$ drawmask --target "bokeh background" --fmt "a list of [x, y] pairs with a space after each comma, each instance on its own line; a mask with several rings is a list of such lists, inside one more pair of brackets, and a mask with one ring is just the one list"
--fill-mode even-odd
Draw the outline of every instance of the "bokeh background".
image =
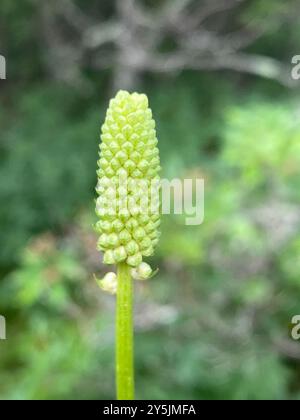
[[186, 226], [182, 216], [163, 216], [161, 243], [150, 263], [160, 271], [153, 279], [136, 284], [135, 302], [136, 346], [136, 391], [138, 399], [300, 399], [300, 342], [291, 339], [291, 318], [300, 312], [300, 82], [291, 78], [292, 57], [300, 53], [299, 0], [92, 0], [88, 2], [81, 0], [0, 0], [0, 51], [7, 59], [7, 80], [0, 80], [0, 274], [0, 312], [7, 319], [7, 341], [0, 341], [0, 397], [11, 399], [114, 399], [114, 298], [102, 292], [93, 279], [93, 272], [100, 276], [107, 271], [96, 248], [94, 204], [99, 133], [109, 98], [120, 88], [146, 92], [156, 119], [164, 177], [205, 178], [205, 220], [201, 226]]

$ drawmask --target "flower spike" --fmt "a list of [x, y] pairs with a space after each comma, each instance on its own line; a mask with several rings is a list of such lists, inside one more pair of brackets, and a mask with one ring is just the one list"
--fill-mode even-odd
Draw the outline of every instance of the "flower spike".
[[96, 229], [100, 234], [97, 247], [104, 252], [104, 264], [114, 264], [124, 262], [133, 267], [139, 266], [142, 262], [144, 257], [151, 256], [158, 241], [159, 235], [158, 228], [160, 223], [159, 206], [159, 176], [160, 164], [155, 125], [146, 95], [142, 94], [119, 91], [115, 98], [111, 100], [102, 129], [100, 150], [97, 191], [99, 195], [96, 205], [96, 212], [100, 220], [96, 224]]

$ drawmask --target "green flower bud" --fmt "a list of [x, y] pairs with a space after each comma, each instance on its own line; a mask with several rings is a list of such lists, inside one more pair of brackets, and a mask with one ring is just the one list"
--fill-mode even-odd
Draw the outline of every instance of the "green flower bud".
[[142, 255], [139, 253], [137, 253], [131, 256], [128, 256], [127, 261], [126, 259], [127, 264], [133, 267], [135, 267], [139, 265], [142, 261]]
[[97, 283], [101, 289], [111, 294], [116, 294], [117, 290], [117, 277], [115, 273], [111, 272], [108, 273], [107, 272], [103, 278], [104, 279], [98, 279], [95, 277]]
[[118, 246], [119, 244], [119, 236], [115, 233], [111, 233], [108, 237], [108, 245], [110, 248], [114, 248]]
[[118, 219], [114, 220], [111, 224], [112, 228], [113, 231], [118, 233], [122, 230], [124, 226], [122, 222]]
[[119, 233], [119, 238], [121, 243], [125, 244], [129, 242], [132, 238], [130, 233], [125, 229], [123, 230]]
[[[96, 213], [100, 219], [96, 224], [95, 228], [100, 235], [98, 242], [98, 248], [104, 252], [103, 263], [114, 264], [123, 261], [133, 267], [140, 267], [143, 257], [152, 255], [158, 240], [159, 214], [153, 208], [159, 209], [159, 198], [157, 182], [159, 178], [158, 173], [160, 169], [155, 125], [146, 95], [135, 93], [131, 94], [125, 91], [119, 91], [115, 98], [111, 100], [102, 129], [100, 149], [100, 158], [98, 162], [98, 182], [96, 190], [99, 195], [96, 205]], [[147, 267], [142, 265], [144, 272]]]
[[128, 255], [130, 256], [135, 254], [139, 251], [139, 247], [137, 243], [133, 240], [131, 241], [127, 244], [125, 248]]
[[114, 257], [116, 262], [118, 263], [124, 261], [127, 257], [127, 253], [124, 247], [125, 246], [120, 246], [114, 250]]
[[103, 262], [106, 264], [115, 264], [116, 262], [113, 251], [112, 250], [108, 250], [104, 252]]
[[136, 280], [146, 280], [152, 277], [157, 273], [158, 269], [157, 269], [153, 271], [150, 265], [144, 262], [142, 262], [136, 267], [131, 269], [131, 273], [132, 277]]
[[152, 244], [151, 246], [147, 248], [142, 251], [142, 255], [147, 257], [153, 255], [154, 250]]

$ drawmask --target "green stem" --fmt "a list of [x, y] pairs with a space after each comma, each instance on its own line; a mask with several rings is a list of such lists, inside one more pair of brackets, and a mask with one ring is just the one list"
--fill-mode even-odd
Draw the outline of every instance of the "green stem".
[[134, 400], [134, 374], [133, 351], [133, 290], [132, 279], [130, 273], [130, 267], [125, 263], [119, 263], [118, 265], [117, 282], [118, 280], [117, 289], [116, 322], [116, 375], [117, 397], [118, 400]]

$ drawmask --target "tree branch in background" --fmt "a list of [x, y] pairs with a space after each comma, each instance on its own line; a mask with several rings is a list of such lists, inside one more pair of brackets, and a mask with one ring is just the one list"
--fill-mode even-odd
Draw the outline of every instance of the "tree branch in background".
[[290, 78], [290, 73], [281, 63], [274, 59], [264, 56], [249, 54], [238, 53], [236, 54], [224, 54], [224, 56], [199, 57], [195, 57], [188, 55], [184, 55], [172, 54], [160, 56], [155, 56], [150, 59], [145, 68], [151, 71], [164, 73], [169, 72], [179, 71], [187, 69], [198, 70], [231, 70], [239, 72], [247, 73], [270, 79], [276, 80], [289, 88], [293, 82]]
[[[113, 72], [113, 89], [123, 88], [130, 89], [136, 86], [145, 72], [172, 73], [188, 69], [197, 70], [231, 70], [275, 80], [286, 86], [291, 86], [292, 82], [288, 69], [278, 60], [262, 55], [248, 53], [244, 50], [264, 34], [265, 26], [249, 23], [235, 32], [225, 33], [218, 28], [216, 16], [222, 14], [222, 20], [230, 22], [233, 10], [239, 11], [240, 5], [244, 4], [245, 0], [217, 0], [202, 2], [190, 0], [167, 0], [159, 10], [147, 8], [135, 0], [115, 0], [115, 15], [105, 20], [100, 16], [87, 16], [72, 0], [52, 1], [51, 6], [43, 5], [44, 36], [49, 49], [47, 62], [53, 77], [76, 84], [82, 77], [81, 69], [86, 65], [96, 69], [112, 68]], [[60, 31], [59, 19], [64, 19], [77, 34], [73, 38]], [[164, 41], [172, 39], [175, 44], [171, 51], [161, 52], [161, 46]], [[84, 60], [88, 53], [90, 60]]]
[[57, 2], [57, 11], [61, 13], [69, 24], [80, 31], [84, 31], [89, 28], [89, 26], [93, 23], [93, 19], [82, 12], [82, 10], [71, 0], [61, 0]]
[[95, 25], [85, 30], [82, 36], [82, 43], [85, 48], [90, 49], [96, 49], [108, 43], [112, 43], [116, 42], [122, 35], [122, 27], [116, 22], [112, 20], [107, 22]]

